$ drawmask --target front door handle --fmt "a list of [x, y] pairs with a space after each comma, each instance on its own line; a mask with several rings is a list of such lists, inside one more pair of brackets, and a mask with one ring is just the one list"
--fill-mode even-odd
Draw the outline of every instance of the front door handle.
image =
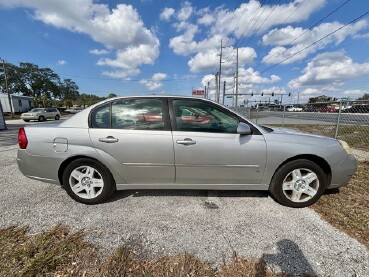
[[109, 136], [105, 138], [99, 138], [100, 143], [101, 142], [110, 143], [114, 143], [119, 141], [119, 139], [113, 137], [113, 136]]
[[192, 145], [196, 144], [196, 141], [193, 140], [189, 138], [185, 138], [184, 140], [177, 140], [176, 142], [177, 144], [188, 145]]

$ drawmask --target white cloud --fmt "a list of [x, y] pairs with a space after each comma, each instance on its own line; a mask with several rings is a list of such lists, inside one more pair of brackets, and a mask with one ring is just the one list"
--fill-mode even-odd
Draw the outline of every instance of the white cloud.
[[[140, 66], [144, 64], [152, 64], [159, 53], [159, 41], [153, 32], [146, 28], [136, 9], [130, 5], [124, 4], [118, 4], [114, 9], [110, 10], [108, 5], [96, 3], [92, 0], [60, 0], [56, 1], [30, 0], [0, 0], [0, 5], [12, 8], [19, 7], [28, 8], [34, 10], [33, 15], [35, 19], [58, 28], [63, 28], [75, 32], [89, 35], [93, 40], [102, 44], [109, 49], [113, 49], [117, 50], [117, 60], [104, 59], [99, 61], [99, 65], [121, 64], [128, 65], [121, 56], [120, 53], [140, 52], [140, 57], [139, 62], [135, 61], [132, 65], [120, 68], [127, 68], [127, 73], [134, 71]], [[141, 51], [144, 49], [149, 51]], [[156, 53], [151, 53], [156, 50]]]
[[[214, 49], [219, 49], [221, 40], [223, 40], [223, 45], [228, 46], [233, 44], [235, 40], [266, 31], [272, 27], [284, 23], [292, 23], [304, 21], [315, 11], [320, 8], [325, 4], [326, 0], [309, 0], [311, 1], [298, 0], [285, 4], [279, 4], [263, 5], [261, 1], [251, 0], [249, 2], [240, 4], [235, 10], [228, 10], [223, 6], [219, 6], [212, 9], [208, 7], [197, 10], [188, 2], [186, 1], [176, 15], [177, 20], [173, 25], [179, 34], [171, 38], [169, 42], [169, 46], [175, 54], [185, 56], [194, 55], [188, 62], [191, 71], [198, 72], [204, 69], [208, 69], [215, 60], [213, 56]], [[294, 12], [297, 6], [300, 12]], [[280, 15], [291, 15], [286, 21], [286, 16]], [[251, 20], [257, 24], [249, 24]], [[248, 31], [246, 27], [251, 27]], [[211, 58], [206, 61], [206, 57]]]
[[350, 57], [346, 56], [344, 52], [328, 52], [317, 55], [311, 62], [310, 61], [303, 71], [303, 75], [289, 82], [289, 88], [299, 88], [303, 87], [308, 88], [313, 88], [326, 86], [335, 87], [343, 85], [345, 81], [362, 76], [369, 76], [369, 63], [355, 63]]
[[[242, 37], [248, 34], [251, 35], [257, 31], [260, 33], [265, 31], [278, 24], [300, 22], [308, 19], [311, 14], [325, 4], [326, 0], [311, 0], [307, 1], [301, 0], [296, 0], [290, 3], [275, 5], [263, 5], [261, 1], [251, 0], [249, 2], [243, 3], [236, 9], [232, 11], [220, 8], [214, 10], [215, 23], [212, 29], [212, 33], [216, 34], [220, 33], [224, 35], [233, 35], [238, 38]], [[292, 13], [299, 4], [301, 4], [297, 12]], [[287, 20], [286, 21], [286, 16], [292, 14]]]
[[271, 30], [270, 32], [263, 36], [262, 41], [264, 45], [276, 45], [276, 47], [272, 48], [268, 54], [263, 58], [263, 62], [272, 64], [280, 62], [292, 55], [295, 55], [282, 63], [286, 63], [285, 64], [294, 62], [303, 59], [312, 53], [327, 46], [327, 45], [332, 44], [338, 45], [347, 37], [356, 35], [361, 30], [367, 27], [367, 20], [360, 20], [354, 24], [346, 27], [335, 33], [318, 43], [299, 53], [298, 52], [318, 40], [329, 34], [333, 31], [343, 26], [344, 25], [338, 22], [327, 23], [323, 23], [315, 27], [311, 30], [304, 29], [299, 27], [295, 28], [289, 26], [284, 28]]
[[119, 50], [117, 51], [115, 59], [107, 58], [103, 58], [99, 60], [97, 64], [102, 66], [106, 66], [123, 69], [127, 69], [136, 68], [144, 64], [153, 64], [158, 56], [159, 51], [158, 49], [159, 45], [152, 46], [150, 45], [141, 44], [140, 46], [134, 47], [129, 47], [123, 50]]
[[64, 65], [68, 63], [64, 60], [59, 60], [57, 63], [57, 65], [63, 66]]
[[[190, 59], [188, 63], [189, 67], [192, 72], [199, 72], [207, 70], [211, 70], [219, 66], [219, 49], [209, 49], [204, 51], [197, 53], [194, 57]], [[256, 57], [256, 53], [254, 49], [249, 47], [243, 47], [239, 49], [239, 66], [242, 67], [246, 64], [252, 64], [254, 59]], [[224, 70], [231, 68], [235, 68], [235, 55], [236, 51], [232, 48], [227, 48], [224, 53], [223, 63], [222, 65]]]
[[93, 49], [89, 51], [90, 54], [97, 55], [105, 55], [109, 53], [110, 51], [106, 49]]
[[175, 9], [166, 7], [161, 13], [159, 17], [161, 19], [159, 20], [165, 21], [169, 21], [171, 18], [175, 13]]
[[230, 45], [235, 41], [225, 38], [223, 38], [219, 35], [215, 35], [197, 42], [193, 40], [198, 28], [196, 25], [192, 25], [184, 34], [170, 39], [169, 45], [173, 50], [176, 54], [185, 56], [196, 53], [201, 51], [205, 51], [214, 48], [220, 48], [220, 43], [222, 38], [224, 45]]
[[207, 26], [209, 26], [215, 22], [215, 18], [212, 14], [206, 13], [208, 14], [205, 14], [197, 20], [197, 23], [200, 24]]
[[167, 78], [167, 74], [163, 73], [154, 73], [150, 79], [144, 79], [140, 80], [140, 83], [144, 85], [150, 90], [154, 90], [159, 88], [162, 87], [162, 82], [160, 82], [166, 78]]
[[189, 19], [192, 14], [193, 10], [193, 8], [190, 2], [186, 1], [182, 6], [182, 7], [179, 11], [177, 15], [177, 19], [180, 21], [185, 21]]

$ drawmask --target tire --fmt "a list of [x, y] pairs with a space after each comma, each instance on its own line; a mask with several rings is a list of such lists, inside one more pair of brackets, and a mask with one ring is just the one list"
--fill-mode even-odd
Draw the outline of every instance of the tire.
[[38, 121], [41, 122], [45, 121], [46, 120], [44, 116], [39, 116]]
[[86, 204], [98, 204], [106, 201], [116, 188], [114, 180], [109, 170], [101, 163], [91, 159], [86, 158], [82, 158], [73, 161], [66, 167], [63, 173], [62, 183], [69, 196], [78, 202]]
[[270, 184], [269, 191], [273, 198], [279, 203], [285, 206], [296, 208], [301, 208], [309, 206], [316, 202], [324, 192], [328, 184], [327, 183], [328, 178], [322, 168], [312, 161], [304, 159], [300, 159], [291, 161], [281, 166], [275, 173]]
[[30, 120], [28, 119], [22, 119], [26, 122], [30, 122]]
[[58, 116], [57, 114], [55, 117], [55, 120], [59, 120], [60, 118], [59, 114]]

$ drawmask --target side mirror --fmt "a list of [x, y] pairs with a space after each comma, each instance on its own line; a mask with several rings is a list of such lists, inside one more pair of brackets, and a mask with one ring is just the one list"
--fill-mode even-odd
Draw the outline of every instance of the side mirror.
[[241, 135], [249, 135], [253, 132], [252, 131], [249, 125], [245, 123], [241, 122], [239, 122], [237, 129], [237, 133]]

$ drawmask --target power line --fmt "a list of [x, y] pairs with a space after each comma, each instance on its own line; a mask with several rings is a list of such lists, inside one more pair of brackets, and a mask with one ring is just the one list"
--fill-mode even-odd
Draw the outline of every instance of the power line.
[[247, 42], [245, 46], [243, 47], [247, 47], [251, 41], [254, 37], [257, 32], [258, 34], [258, 32], [262, 26], [263, 26], [266, 21], [277, 7], [280, 4], [281, 0], [278, 1], [278, 2], [273, 8], [267, 16], [262, 23], [256, 30]]
[[[321, 38], [317, 40], [305, 47], [287, 57], [281, 61], [267, 68], [259, 73], [260, 75], [272, 69], [280, 64], [281, 64], [289, 59], [302, 52], [321, 41], [337, 32], [346, 27], [354, 23], [360, 19], [368, 15], [369, 13], [369, 11], [368, 11], [363, 14], [347, 23]], [[253, 77], [253, 76], [246, 80], [245, 81], [251, 80]]]
[[[244, 37], [242, 40], [240, 36], [240, 39], [235, 43], [235, 47], [236, 45], [237, 47], [241, 40], [242, 41], [247, 37], [248, 37], [256, 24], [260, 19], [264, 13], [266, 8], [266, 6], [270, 4], [271, 0], [269, 0], [269, 2], [262, 7], [262, 11], [261, 13], [252, 26], [251, 26], [246, 35], [244, 33]], [[254, 33], [253, 37], [255, 35], [255, 31]], [[277, 5], [279, 4], [275, 5], [275, 8]], [[280, 0], [279, 1], [280, 3]]]
[[305, 1], [306, 0], [304, 0], [300, 2], [295, 8], [289, 16], [287, 17], [286, 18], [281, 24], [287, 23], [285, 22], [296, 12], [298, 8], [300, 8]]
[[[346, 1], [336, 8], [329, 13], [324, 17], [312, 25], [298, 36], [292, 40], [288, 43], [286, 44], [289, 45], [290, 45], [305, 34], [307, 32], [311, 30], [326, 19], [336, 12], [344, 6], [349, 2], [352, 0], [346, 0]], [[262, 62], [264, 63], [282, 51], [283, 50], [280, 50], [278, 51], [269, 57], [265, 60]], [[261, 63], [258, 65], [259, 66]], [[256, 66], [255, 68], [257, 68]]]
[[233, 14], [228, 21], [227, 27], [223, 30], [227, 31], [229, 28], [230, 24], [232, 21], [235, 15], [235, 12], [238, 6], [239, 0], [237, 0], [235, 6], [233, 10]]

